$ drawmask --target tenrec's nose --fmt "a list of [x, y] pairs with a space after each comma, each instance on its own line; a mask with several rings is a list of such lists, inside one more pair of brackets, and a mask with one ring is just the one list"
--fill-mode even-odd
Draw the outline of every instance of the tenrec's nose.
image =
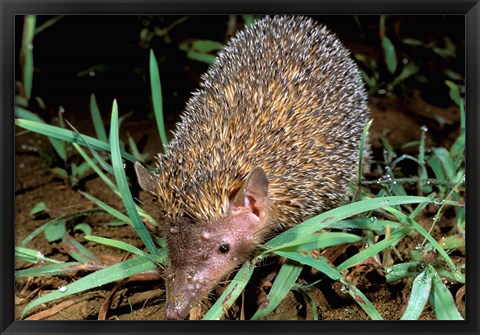
[[186, 315], [181, 315], [183, 314], [182, 311], [179, 310], [175, 308], [174, 304], [167, 302], [166, 307], [166, 319], [169, 320], [182, 320], [184, 319]]

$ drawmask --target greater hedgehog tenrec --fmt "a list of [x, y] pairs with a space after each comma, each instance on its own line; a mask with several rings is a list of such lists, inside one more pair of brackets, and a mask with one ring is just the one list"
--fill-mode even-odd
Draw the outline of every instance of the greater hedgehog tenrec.
[[[165, 274], [167, 293], [166, 319], [182, 319], [207, 296], [214, 286], [241, 262], [253, 255], [258, 245], [274, 233], [337, 206], [349, 196], [348, 185], [358, 182], [359, 148], [363, 130], [369, 119], [366, 94], [358, 68], [341, 42], [325, 27], [308, 18], [299, 16], [274, 16], [263, 18], [234, 36], [226, 45], [210, 68], [202, 77], [200, 87], [189, 100], [181, 120], [168, 147], [168, 154], [158, 154], [156, 172], [151, 174], [137, 162], [135, 166], [140, 186], [157, 197], [156, 211], [160, 216], [161, 234], [166, 237], [170, 262]], [[368, 146], [364, 156], [368, 157]]]

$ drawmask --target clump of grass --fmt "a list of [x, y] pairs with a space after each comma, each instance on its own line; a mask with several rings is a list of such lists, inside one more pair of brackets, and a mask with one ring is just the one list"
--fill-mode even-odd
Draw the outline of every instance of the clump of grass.
[[[25, 20], [25, 30], [22, 56], [23, 80], [25, 89], [22, 95], [17, 96], [16, 125], [27, 130], [46, 135], [55, 153], [63, 162], [62, 166], [53, 167], [52, 171], [68, 180], [72, 186], [89, 170], [93, 170], [112, 192], [122, 198], [127, 209], [127, 215], [85, 192], [79, 191], [85, 198], [96, 204], [97, 208], [73, 212], [51, 219], [32, 232], [16, 245], [15, 254], [17, 258], [36, 266], [16, 271], [16, 277], [45, 276], [62, 276], [83, 271], [92, 273], [31, 302], [23, 309], [21, 317], [38, 305], [90, 289], [162, 266], [166, 263], [165, 242], [150, 233], [146, 228], [140, 217], [154, 226], [158, 224], [133, 201], [123, 168], [122, 157], [132, 162], [143, 159], [130, 137], [129, 140], [134, 156], [124, 150], [125, 146], [119, 139], [118, 130], [122, 118], [118, 119], [118, 109], [115, 101], [112, 110], [110, 136], [107, 135], [95, 97], [91, 94], [90, 105], [91, 115], [97, 139], [80, 133], [63, 117], [63, 112], [59, 110], [59, 126], [48, 125], [41, 117], [27, 109], [33, 80], [33, 61], [32, 44], [35, 27], [35, 17], [27, 16]], [[79, 218], [83, 218], [99, 212], [108, 214], [113, 218], [109, 225], [116, 226], [126, 223], [133, 226], [147, 248], [145, 252], [126, 242], [92, 236], [92, 229], [88, 224], [75, 222]], [[91, 251], [73, 238], [74, 231], [82, 231], [86, 240], [120, 249], [130, 253], [135, 257], [111, 266], [106, 265]], [[72, 260], [65, 262], [46, 257], [38, 250], [28, 248], [29, 241], [43, 233], [48, 243], [59, 242]], [[40, 202], [31, 210], [30, 215], [38, 215], [48, 210], [44, 203]], [[75, 165], [70, 159], [72, 149], [85, 160], [79, 165]], [[58, 18], [47, 22], [39, 28], [44, 29], [58, 20]], [[116, 183], [111, 181], [104, 172], [116, 175]], [[87, 147], [92, 155], [91, 158], [80, 146]], [[112, 166], [107, 162], [108, 158], [103, 154], [108, 152]], [[73, 130], [66, 129], [67, 123]]]
[[[378, 34], [380, 43], [383, 53], [383, 58], [381, 63], [371, 57], [368, 57], [362, 54], [358, 53], [354, 55], [355, 59], [365, 67], [360, 69], [362, 77], [368, 88], [369, 94], [385, 93], [387, 91], [393, 91], [395, 87], [401, 84], [407, 79], [415, 75], [419, 72], [420, 68], [415, 62], [410, 62], [406, 64], [399, 63], [397, 51], [394, 44], [387, 34], [386, 29], [386, 22], [387, 16], [381, 14]], [[388, 71], [388, 75], [382, 75], [380, 69], [383, 64]]]
[[[393, 29], [387, 33], [387, 21], [399, 20], [399, 17], [390, 17], [382, 14], [379, 18], [378, 41], [377, 47], [382, 51], [381, 55], [377, 58], [360, 53], [355, 54], [354, 56], [361, 66], [360, 70], [363, 79], [368, 89], [370, 95], [378, 94], [383, 95], [390, 91], [402, 95], [408, 94], [407, 80], [414, 81], [418, 84], [426, 84], [429, 80], [424, 64], [411, 55], [427, 51], [434, 57], [439, 57], [449, 63], [451, 59], [456, 58], [457, 52], [456, 46], [448, 36], [445, 36], [443, 43], [432, 41], [427, 43], [417, 39], [409, 37], [403, 38], [399, 36], [393, 36], [398, 29]], [[464, 78], [458, 73], [451, 69], [446, 68], [442, 70], [442, 75], [450, 80], [461, 83]], [[359, 18], [355, 17], [358, 26], [360, 29], [362, 25]], [[390, 26], [400, 26], [401, 22], [390, 23]]]
[[[69, 214], [62, 218], [56, 218], [46, 223], [20, 242], [15, 255], [20, 259], [29, 262], [37, 263], [41, 260], [46, 260], [38, 252], [24, 247], [32, 238], [42, 232], [49, 232], [50, 241], [62, 240], [63, 244], [74, 244], [67, 248], [70, 255], [77, 262], [53, 262], [48, 265], [16, 272], [17, 277], [27, 276], [62, 275], [81, 269], [87, 269], [94, 272], [58, 290], [41, 297], [28, 304], [22, 312], [22, 316], [30, 310], [40, 304], [87, 290], [156, 268], [160, 265], [166, 264], [166, 250], [155, 245], [151, 233], [147, 231], [141, 219], [138, 211], [139, 207], [135, 204], [130, 193], [121, 158], [120, 145], [118, 135], [118, 109], [115, 101], [112, 110], [110, 137], [110, 147], [112, 163], [117, 185], [111, 182], [96, 164], [76, 143], [72, 143], [89, 165], [102, 179], [114, 193], [121, 197], [127, 210], [128, 216], [95, 198], [87, 193], [81, 192], [85, 197], [95, 203], [98, 207], [97, 211], [102, 211], [121, 221], [133, 226], [149, 252], [143, 251], [127, 243], [93, 236], [89, 235], [92, 231], [87, 229], [85, 239], [124, 250], [136, 255], [136, 257], [108, 267], [102, 264], [98, 258], [75, 240], [68, 234], [67, 223], [72, 218], [89, 214], [91, 212], [83, 211]], [[66, 130], [57, 127], [49, 126], [48, 130], [58, 137]], [[39, 123], [34, 125], [41, 130], [45, 125]], [[148, 220], [152, 219], [142, 211], [139, 212]], [[23, 125], [22, 120], [17, 120], [17, 124]], [[86, 229], [83, 225], [80, 229]], [[85, 139], [84, 135], [79, 138]]]

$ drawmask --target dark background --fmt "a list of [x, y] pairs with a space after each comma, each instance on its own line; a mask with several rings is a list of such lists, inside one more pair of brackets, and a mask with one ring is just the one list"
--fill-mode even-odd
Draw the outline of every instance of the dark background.
[[[100, 106], [109, 109], [114, 98], [118, 99], [120, 110], [127, 111], [133, 109], [137, 112], [146, 111], [150, 103], [150, 91], [148, 75], [148, 60], [150, 47], [154, 50], [159, 63], [166, 119], [174, 118], [183, 108], [192, 91], [197, 87], [200, 75], [206, 71], [208, 64], [186, 58], [186, 51], [180, 50], [179, 44], [197, 39], [207, 39], [224, 43], [232, 32], [244, 26], [243, 17], [238, 15], [235, 28], [228, 30], [229, 17], [225, 15], [193, 15], [170, 30], [166, 37], [154, 36], [146, 41], [139, 36], [143, 28], [151, 32], [158, 28], [165, 28], [182, 16], [120, 15], [68, 15], [36, 36], [34, 40], [34, 78], [32, 96], [41, 97], [50, 110], [57, 111], [60, 104], [68, 111], [83, 111], [88, 105], [90, 93], [95, 93]], [[444, 84], [446, 68], [464, 76], [465, 60], [465, 17], [461, 15], [422, 15], [400, 16], [394, 15], [386, 18], [386, 33], [395, 46], [400, 65], [403, 58], [416, 62], [421, 68], [421, 73], [429, 80], [423, 84], [414, 78], [409, 78], [402, 89], [393, 93], [402, 97], [411, 95], [412, 90], [419, 88], [424, 99], [429, 103], [443, 107], [451, 104], [448, 94], [448, 89]], [[361, 53], [376, 60], [378, 65], [377, 71], [388, 80], [390, 75], [384, 66], [379, 30], [379, 15], [350, 16], [327, 15], [314, 17], [317, 21], [326, 24], [354, 54]], [[457, 46], [457, 59], [444, 59], [430, 50], [408, 46], [400, 41], [405, 38], [414, 38], [426, 43], [435, 42], [440, 46], [445, 44], [446, 36]], [[18, 59], [23, 22], [23, 16], [16, 16], [16, 59]], [[37, 16], [37, 28], [53, 16]], [[20, 73], [17, 62], [16, 81]], [[92, 71], [96, 72], [93, 77], [88, 74]]]

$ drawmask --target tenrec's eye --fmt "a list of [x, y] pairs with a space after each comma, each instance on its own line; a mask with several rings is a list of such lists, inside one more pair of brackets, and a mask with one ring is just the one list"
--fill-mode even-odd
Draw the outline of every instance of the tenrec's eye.
[[230, 245], [227, 243], [223, 243], [225, 244], [221, 244], [219, 247], [219, 251], [222, 253], [227, 253], [230, 249]]

